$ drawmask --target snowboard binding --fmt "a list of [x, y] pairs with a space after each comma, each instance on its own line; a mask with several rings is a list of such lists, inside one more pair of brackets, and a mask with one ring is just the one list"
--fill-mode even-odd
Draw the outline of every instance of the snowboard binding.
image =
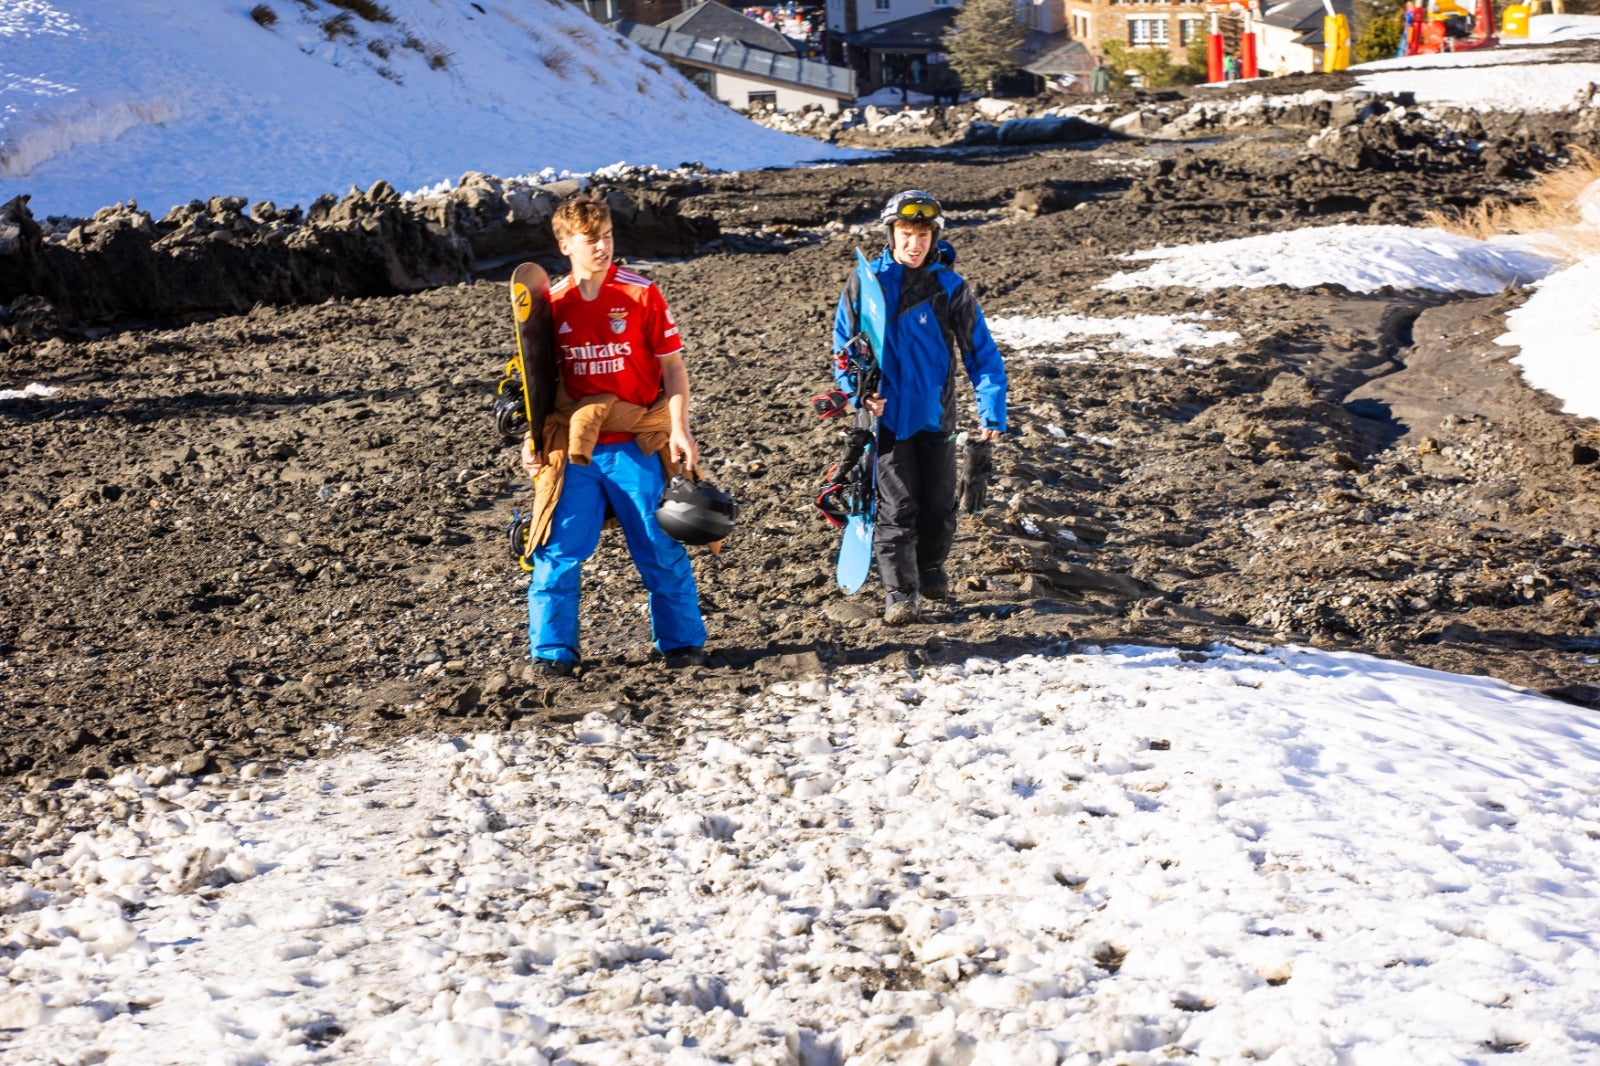
[[493, 409], [494, 425], [501, 438], [512, 439], [520, 438], [526, 434], [529, 426], [520, 371], [515, 369], [515, 359], [507, 366], [506, 375], [499, 383]]
[[512, 557], [524, 571], [531, 571], [533, 567], [530, 560], [531, 550], [529, 543], [531, 528], [531, 514], [524, 514], [514, 507], [511, 521], [507, 530], [508, 544]]
[[[864, 334], [856, 334], [834, 356], [835, 366], [850, 384], [857, 401], [855, 428], [844, 431], [845, 445], [843, 453], [827, 470], [816, 503], [827, 521], [837, 529], [846, 526], [851, 516], [866, 516], [872, 511], [873, 479], [869, 447], [875, 435], [874, 421], [858, 399], [876, 394], [881, 372]], [[840, 390], [831, 390], [812, 399], [812, 409], [819, 419], [838, 417], [850, 409], [851, 397]]]
[[849, 397], [842, 391], [835, 389], [812, 398], [811, 403], [813, 411], [818, 418], [825, 419], [836, 417], [850, 410]]
[[830, 466], [825, 474], [823, 486], [816, 499], [816, 503], [827, 521], [836, 528], [845, 527], [851, 515], [864, 515], [871, 509], [871, 474], [867, 451], [872, 435], [869, 430], [857, 428], [845, 432], [845, 448], [839, 459]]
[[[877, 392], [881, 377], [881, 371], [864, 334], [858, 334], [847, 342], [844, 347], [834, 354], [835, 365], [850, 383], [855, 397], [869, 397]], [[824, 413], [817, 403], [818, 398], [813, 400], [813, 407], [820, 417], [829, 417], [838, 411]], [[830, 398], [837, 393], [829, 393]]]

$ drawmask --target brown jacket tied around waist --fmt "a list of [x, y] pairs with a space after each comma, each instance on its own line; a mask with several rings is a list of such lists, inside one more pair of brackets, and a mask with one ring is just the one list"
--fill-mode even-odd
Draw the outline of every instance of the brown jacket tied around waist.
[[556, 503], [561, 493], [567, 462], [588, 465], [601, 432], [632, 433], [641, 452], [658, 454], [668, 479], [680, 474], [683, 466], [670, 455], [671, 418], [666, 395], [647, 407], [621, 401], [611, 394], [596, 394], [574, 402], [563, 386], [557, 389], [555, 408], [544, 424], [544, 464], [534, 482], [534, 495], [527, 546], [529, 551], [548, 542]]

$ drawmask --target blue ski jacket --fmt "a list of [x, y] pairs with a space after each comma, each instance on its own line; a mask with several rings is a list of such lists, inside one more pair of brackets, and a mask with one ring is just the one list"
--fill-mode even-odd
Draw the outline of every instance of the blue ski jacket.
[[[879, 354], [882, 378], [878, 391], [888, 401], [880, 422], [901, 440], [921, 431], [954, 431], [953, 405], [958, 358], [975, 391], [981, 426], [1005, 432], [1007, 380], [1003, 359], [968, 283], [952, 269], [956, 252], [947, 242], [939, 240], [927, 266], [911, 270], [895, 262], [887, 247], [870, 265], [883, 290], [888, 316], [885, 333], [885, 351]], [[836, 308], [833, 335], [834, 351], [841, 350], [858, 331], [859, 282], [853, 270]], [[836, 363], [834, 377], [845, 394], [853, 396], [852, 385]]]

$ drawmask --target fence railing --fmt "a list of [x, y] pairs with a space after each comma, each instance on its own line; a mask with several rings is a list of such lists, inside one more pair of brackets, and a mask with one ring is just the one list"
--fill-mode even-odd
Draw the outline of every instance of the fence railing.
[[618, 33], [651, 52], [664, 57], [752, 75], [775, 81], [817, 89], [840, 97], [853, 97], [855, 93], [855, 72], [850, 69], [753, 48], [739, 42], [667, 31], [658, 27], [623, 21], [613, 26]]

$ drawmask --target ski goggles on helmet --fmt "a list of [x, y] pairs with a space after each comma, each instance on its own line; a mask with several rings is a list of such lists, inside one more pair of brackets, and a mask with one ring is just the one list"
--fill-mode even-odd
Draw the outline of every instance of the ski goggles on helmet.
[[939, 201], [927, 193], [920, 190], [906, 190], [892, 196], [880, 214], [880, 222], [892, 226], [896, 221], [918, 222], [930, 222], [942, 229], [944, 222]]
[[935, 200], [909, 199], [900, 203], [896, 209], [897, 218], [908, 220], [932, 220], [938, 218], [941, 213], [941, 207]]

